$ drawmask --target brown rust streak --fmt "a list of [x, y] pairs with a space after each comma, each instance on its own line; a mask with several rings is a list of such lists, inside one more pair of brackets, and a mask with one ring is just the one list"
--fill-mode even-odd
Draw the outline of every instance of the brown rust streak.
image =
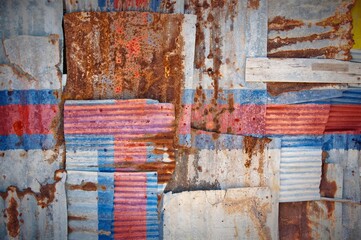
[[20, 226], [19, 219], [18, 220], [19, 213], [17, 209], [18, 205], [15, 199], [13, 198], [11, 198], [9, 202], [9, 206], [6, 210], [8, 220], [7, 222], [7, 226], [8, 234], [12, 237], [17, 237], [19, 234], [20, 230]]
[[268, 26], [268, 30], [270, 31], [274, 30], [275, 31], [288, 31], [298, 27], [300, 27], [304, 25], [304, 22], [300, 20], [289, 19], [285, 19], [287, 18], [280, 16], [278, 16], [269, 21]]
[[75, 190], [92, 191], [97, 191], [99, 187], [100, 190], [100, 186], [97, 186], [99, 185], [91, 182], [84, 182], [86, 183], [77, 184], [79, 185], [68, 184], [67, 187], [70, 190]]
[[324, 151], [322, 153], [322, 172], [320, 186], [320, 193], [322, 197], [327, 197], [334, 198], [337, 190], [337, 186], [336, 181], [328, 181], [327, 176], [328, 165], [326, 162], [326, 158], [328, 157], [328, 153]]
[[248, 0], [247, 5], [247, 7], [252, 9], [256, 10], [258, 9], [260, 4], [260, 0]]
[[270, 95], [275, 96], [277, 96], [283, 93], [290, 92], [295, 92], [305, 90], [309, 90], [318, 87], [329, 87], [336, 86], [339, 84], [319, 83], [275, 83], [269, 82], [271, 83], [267, 83], [267, 91]]
[[318, 49], [306, 49], [292, 50], [288, 50], [280, 51], [272, 53], [268, 53], [267, 56], [273, 58], [271, 57], [280, 58], [308, 58], [324, 56], [327, 58], [335, 58], [338, 53], [342, 50], [344, 50], [346, 54], [345, 55], [343, 59], [344, 60], [349, 60], [352, 58], [346, 53], [350, 51], [347, 44], [344, 46], [338, 47], [330, 46]]

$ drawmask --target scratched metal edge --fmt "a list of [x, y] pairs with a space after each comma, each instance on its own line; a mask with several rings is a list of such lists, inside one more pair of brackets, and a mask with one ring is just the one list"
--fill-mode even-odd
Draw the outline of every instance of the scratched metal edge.
[[112, 239], [117, 238], [127, 239], [136, 237], [140, 237], [150, 239], [157, 239], [159, 235], [157, 204], [157, 175], [155, 172], [141, 173], [108, 173], [77, 171], [68, 171], [68, 177], [66, 185], [68, 203], [69, 239], [77, 239], [87, 237]]

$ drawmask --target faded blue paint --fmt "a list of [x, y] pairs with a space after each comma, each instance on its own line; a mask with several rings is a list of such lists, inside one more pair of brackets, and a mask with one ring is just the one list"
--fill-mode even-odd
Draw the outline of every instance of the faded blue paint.
[[323, 137], [323, 144], [322, 148], [324, 151], [328, 151], [333, 149], [354, 150], [361, 150], [361, 134], [325, 134]]
[[[306, 147], [307, 149], [314, 148], [318, 149], [322, 147], [322, 136], [316, 135], [299, 135], [295, 136], [282, 136], [281, 139], [281, 148], [299, 148]], [[298, 152], [301, 149], [297, 149]]]
[[56, 142], [56, 141], [53, 134], [30, 134], [32, 135], [26, 134], [20, 136], [13, 134], [12, 135], [2, 136], [0, 136], [0, 149], [1, 151], [14, 149], [22, 149], [26, 150], [39, 149], [46, 150], [51, 149], [55, 146]]
[[157, 190], [157, 173], [147, 173], [147, 204], [146, 208], [147, 216], [146, 215], [147, 222], [146, 226], [147, 232], [147, 238], [159, 238], [159, 232], [158, 215], [158, 211], [157, 207], [158, 203]]
[[194, 140], [192, 143], [194, 148], [201, 149], [215, 150], [234, 149], [242, 149], [243, 145], [243, 141], [244, 137], [242, 136], [233, 135], [227, 134], [217, 134], [214, 136], [211, 134], [204, 134], [198, 133], [193, 136]]
[[[113, 225], [114, 219], [114, 178], [113, 174], [106, 174], [98, 173], [98, 185], [101, 186], [98, 190], [98, 229], [102, 231], [109, 232], [112, 234], [110, 235], [99, 235], [98, 239], [114, 239], [113, 233], [114, 233]], [[101, 189], [105, 186], [105, 190]]]
[[327, 104], [329, 104], [329, 101], [326, 101], [331, 97], [338, 97], [342, 96], [342, 91], [340, 90], [333, 89], [331, 90], [311, 90], [292, 92], [283, 93], [277, 96], [272, 96], [268, 93], [267, 102], [269, 104], [287, 104], [306, 103]]
[[4, 91], [0, 91], [0, 106], [8, 105], [12, 104], [16, 105], [17, 104], [25, 105], [38, 104], [57, 104], [61, 101], [60, 100], [57, 96], [61, 96], [60, 91], [54, 90], [12, 90], [14, 91], [2, 90]]

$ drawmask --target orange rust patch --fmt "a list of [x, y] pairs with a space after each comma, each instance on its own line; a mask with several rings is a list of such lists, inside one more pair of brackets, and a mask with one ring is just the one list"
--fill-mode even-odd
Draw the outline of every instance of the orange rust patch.
[[[332, 46], [328, 46], [330, 47], [326, 47], [317, 49], [307, 49], [291, 50], [277, 51], [279, 52], [269, 53], [267, 55], [268, 57], [285, 58], [306, 58], [319, 57], [323, 56], [327, 58], [335, 58], [336, 54], [337, 54], [342, 50], [342, 46], [341, 45], [341, 49], [337, 47]], [[342, 60], [350, 60], [352, 56], [344, 56], [346, 57]], [[348, 46], [344, 46], [344, 50], [348, 52], [351, 51], [346, 47]]]
[[7, 224], [7, 228], [8, 232], [11, 237], [16, 237], [19, 235], [20, 229], [20, 225], [18, 217], [19, 213], [17, 209], [18, 205], [15, 199], [13, 198], [11, 198], [9, 202], [9, 206], [6, 210], [7, 215], [8, 219]]
[[90, 182], [86, 182], [78, 185], [67, 185], [67, 188], [70, 190], [75, 190], [92, 191], [97, 191], [98, 189], [98, 188], [97, 184]]
[[248, 0], [247, 5], [247, 7], [252, 9], [257, 10], [259, 7], [259, 0]]
[[327, 176], [328, 165], [325, 161], [328, 155], [327, 152], [323, 151], [322, 154], [322, 172], [320, 186], [320, 192], [321, 196], [326, 197], [334, 198], [337, 190], [337, 185], [335, 181], [328, 181]]
[[75, 216], [69, 215], [68, 218], [68, 220], [72, 220], [79, 221], [87, 220], [87, 218], [82, 216]]
[[275, 30], [276, 31], [286, 31], [291, 30], [295, 28], [300, 27], [304, 25], [304, 22], [300, 20], [289, 19], [285, 19], [287, 18], [280, 16], [278, 16], [269, 21], [268, 26], [269, 31]]
[[23, 121], [18, 121], [14, 122], [13, 126], [14, 132], [15, 130], [16, 135], [20, 136], [23, 135], [24, 131], [24, 126], [22, 122]]

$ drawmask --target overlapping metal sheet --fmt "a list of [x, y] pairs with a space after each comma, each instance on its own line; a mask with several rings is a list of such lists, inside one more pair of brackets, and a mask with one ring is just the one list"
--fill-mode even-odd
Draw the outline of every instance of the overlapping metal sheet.
[[91, 99], [111, 99], [148, 98], [155, 99], [161, 102], [170, 102], [174, 104], [176, 111], [177, 133], [176, 137], [182, 144], [190, 133], [190, 108], [187, 104], [187, 97], [186, 90], [191, 88], [192, 84], [195, 34], [195, 16], [176, 14], [143, 13], [127, 12], [81, 12], [77, 13], [66, 14], [64, 18], [65, 32], [67, 47], [67, 55], [68, 77], [64, 95], [66, 99], [78, 100]]
[[246, 57], [266, 56], [267, 20], [267, 1], [262, 0], [258, 1], [203, 1], [186, 1], [185, 12], [197, 15], [197, 26], [194, 69], [194, 96], [192, 100], [192, 126], [198, 129], [220, 133], [251, 134], [261, 134], [264, 129], [264, 123], [260, 117], [264, 112], [264, 106], [259, 103], [265, 103], [264, 92], [251, 90], [258, 89], [265, 89], [265, 84], [250, 84], [245, 82], [245, 67]]
[[68, 204], [69, 234], [68, 239], [159, 239], [159, 234], [157, 202], [157, 173], [153, 172], [141, 173], [108, 173], [77, 171], [69, 171], [66, 185]]
[[41, 186], [40, 190], [36, 192], [29, 188], [22, 190], [14, 186], [10, 186], [6, 192], [0, 193], [0, 209], [1, 213], [0, 218], [0, 235], [2, 239], [47, 239], [62, 240], [67, 238], [67, 221], [66, 204], [65, 185], [66, 173], [60, 169], [54, 175], [54, 183], [50, 184], [45, 184]]
[[197, 191], [177, 193], [168, 193], [163, 196], [162, 214], [163, 236], [164, 239], [278, 239], [278, 222], [274, 220], [278, 219], [278, 204], [272, 205], [272, 192], [266, 187], [258, 187], [256, 188], [238, 188], [225, 190], [211, 191]]
[[106, 11], [136, 11], [159, 12], [172, 13], [176, 12], [179, 13], [183, 13], [184, 5], [184, 1], [182, 0], [146, 0], [109, 0], [111, 1], [103, 0], [77, 0], [79, 1], [71, 0], [67, 0], [63, 3], [65, 4], [65, 9], [67, 13], [73, 12], [90, 11]]
[[320, 193], [319, 188], [321, 179], [322, 153], [322, 136], [283, 136], [281, 139], [280, 173], [280, 189], [279, 202], [292, 202], [312, 200], [316, 200], [320, 199]]
[[268, 41], [267, 48], [269, 57], [273, 57], [290, 58], [294, 57], [305, 58], [334, 58], [344, 60], [351, 60], [350, 50], [353, 45], [351, 30], [352, 30], [352, 20], [351, 9], [354, 3], [354, 0], [341, 1], [343, 0], [332, 1], [324, 0], [315, 2], [308, 0], [297, 1], [281, 0], [270, 0], [268, 3]]
[[66, 101], [64, 109], [64, 129], [66, 144], [67, 170], [96, 171], [157, 171], [160, 185], [165, 186], [171, 177], [175, 167], [174, 140], [175, 123], [174, 106], [168, 103], [160, 103], [155, 100], [135, 99], [133, 100], [108, 100]]

